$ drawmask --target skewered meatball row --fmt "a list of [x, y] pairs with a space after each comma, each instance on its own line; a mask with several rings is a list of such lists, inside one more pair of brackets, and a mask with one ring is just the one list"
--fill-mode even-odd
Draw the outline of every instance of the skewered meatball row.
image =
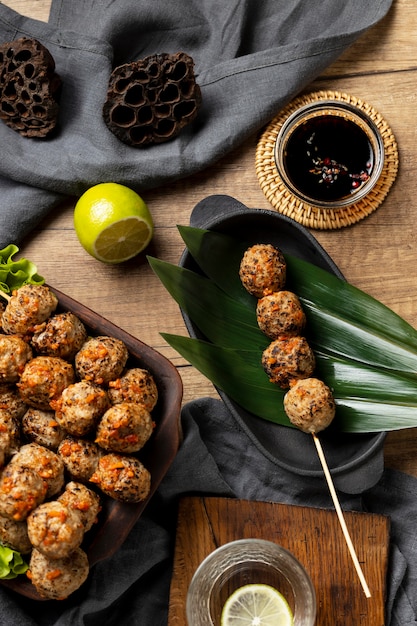
[[[259, 327], [272, 341], [262, 354], [262, 366], [271, 381], [284, 389], [289, 389], [284, 397], [284, 409], [291, 423], [306, 433], [317, 433], [329, 426], [335, 415], [335, 402], [330, 388], [321, 381], [313, 376], [316, 363], [314, 354], [305, 337], [301, 335], [306, 323], [306, 317], [298, 297], [293, 293], [284, 289], [286, 275], [285, 260], [281, 252], [269, 244], [256, 244], [245, 252], [240, 265], [239, 274], [243, 285], [249, 293], [258, 297], [256, 312]], [[278, 274], [283, 278], [278, 286], [277, 278]]]

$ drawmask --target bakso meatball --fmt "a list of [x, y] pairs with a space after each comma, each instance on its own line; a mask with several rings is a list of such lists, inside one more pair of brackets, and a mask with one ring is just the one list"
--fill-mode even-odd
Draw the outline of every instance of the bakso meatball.
[[274, 339], [284, 336], [294, 336], [301, 335], [306, 323], [306, 318], [300, 301], [296, 294], [290, 291], [282, 290], [265, 296], [258, 300], [256, 312], [259, 327], [269, 338]]
[[14, 417], [11, 413], [3, 409], [0, 409], [0, 468], [3, 467], [11, 456], [18, 451], [21, 443], [20, 436], [20, 427], [18, 419]]
[[141, 368], [132, 368], [125, 371], [121, 377], [109, 383], [108, 395], [112, 404], [116, 404], [124, 402], [131, 402], [139, 404], [143, 406], [150, 412], [154, 409], [158, 398], [158, 390], [154, 379], [152, 375], [148, 370]]
[[39, 354], [59, 357], [65, 360], [72, 361], [78, 351], [87, 339], [87, 331], [84, 325], [78, 317], [71, 312], [59, 313], [51, 317], [45, 322], [36, 328], [31, 340], [32, 345]]
[[55, 410], [56, 419], [62, 428], [66, 430], [70, 435], [81, 437], [92, 431], [97, 425], [101, 417], [110, 406], [110, 402], [106, 391], [98, 385], [83, 379], [66, 387], [58, 400], [51, 404]]
[[284, 337], [275, 340], [265, 349], [262, 355], [262, 365], [271, 382], [278, 384], [283, 389], [289, 387], [291, 381], [302, 378], [307, 378], [311, 376], [315, 367], [315, 357], [313, 352], [307, 341], [304, 337]]
[[108, 409], [99, 422], [96, 433], [96, 443], [102, 448], [107, 451], [112, 451], [124, 453], [131, 453], [139, 451], [149, 439], [153, 431], [154, 425], [151, 415], [145, 408], [138, 404], [125, 402], [115, 405]]
[[51, 402], [57, 399], [61, 394], [64, 389], [75, 381], [75, 375], [73, 366], [69, 363], [57, 357], [43, 356], [38, 356], [29, 361], [26, 365], [21, 376], [20, 380], [17, 384], [22, 399], [30, 406], [48, 411], [51, 407]]
[[89, 480], [96, 485], [108, 496], [118, 501], [135, 503], [143, 501], [149, 495], [151, 484], [151, 476], [149, 472], [137, 458], [132, 456], [110, 453], [102, 457], [99, 462], [97, 470]]
[[71, 509], [60, 501], [56, 500], [42, 503], [31, 512], [27, 518], [28, 534], [30, 541], [35, 548], [50, 558], [55, 559], [64, 558], [80, 546], [84, 536], [84, 528], [78, 515]]
[[27, 467], [23, 467], [17, 464], [9, 463], [5, 468], [0, 477], [0, 515], [16, 521], [22, 521], [26, 519], [30, 512], [38, 506], [44, 499], [46, 495], [47, 485], [37, 472]]
[[87, 482], [96, 470], [100, 458], [104, 453], [97, 444], [86, 439], [67, 437], [60, 443], [57, 452], [64, 464], [66, 470], [72, 479], [76, 481]]
[[26, 521], [16, 521], [0, 515], [0, 542], [12, 549], [23, 554], [27, 554], [31, 552], [32, 548], [32, 545], [29, 539]]
[[45, 321], [55, 310], [58, 304], [58, 300], [54, 293], [45, 285], [37, 285], [27, 284], [14, 291], [10, 299], [7, 304], [2, 316], [2, 326], [4, 331], [9, 334], [18, 334], [25, 335], [32, 332], [35, 326]]
[[27, 405], [22, 399], [15, 385], [11, 384], [0, 384], [0, 410], [6, 410], [9, 414], [18, 419], [19, 419], [23, 416], [27, 409]]
[[89, 338], [75, 356], [75, 367], [79, 378], [84, 379], [100, 384], [106, 384], [119, 377], [122, 373], [128, 358], [128, 349], [122, 341], [112, 337], [104, 336]]
[[72, 481], [66, 484], [65, 491], [59, 496], [58, 501], [62, 503], [77, 514], [83, 526], [84, 532], [89, 531], [96, 521], [101, 508], [100, 498], [98, 494], [81, 483]]
[[59, 455], [43, 446], [36, 443], [29, 443], [22, 446], [16, 454], [12, 458], [9, 465], [24, 467], [31, 469], [37, 473], [45, 483], [47, 487], [46, 497], [51, 497], [60, 491], [64, 484], [64, 463]]
[[317, 433], [325, 429], [332, 421], [335, 415], [336, 405], [330, 388], [323, 382], [316, 378], [308, 378], [303, 380], [299, 380], [294, 383], [284, 397], [284, 409], [292, 424], [304, 432], [309, 433]]
[[51, 450], [56, 451], [60, 442], [62, 441], [66, 433], [57, 422], [54, 411], [50, 411], [39, 409], [29, 408], [23, 416], [22, 421], [22, 435], [28, 440], [43, 446]]
[[49, 558], [36, 549], [33, 549], [29, 565], [28, 577], [41, 597], [45, 599], [58, 600], [63, 600], [80, 588], [87, 578], [89, 573], [89, 566], [87, 554], [80, 548], [76, 548], [70, 555], [63, 558], [53, 559]]
[[242, 283], [247, 291], [258, 298], [260, 298], [269, 293], [281, 290], [284, 286], [286, 279], [286, 261], [281, 251], [271, 244], [255, 244], [246, 250], [240, 263], [239, 274]]
[[17, 382], [24, 369], [25, 365], [32, 357], [32, 351], [28, 343], [20, 337], [16, 335], [0, 335], [0, 383], [13, 383]]

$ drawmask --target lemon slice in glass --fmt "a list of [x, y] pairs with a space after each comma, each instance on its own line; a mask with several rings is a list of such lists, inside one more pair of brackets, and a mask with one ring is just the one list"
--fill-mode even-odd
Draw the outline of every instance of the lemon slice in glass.
[[294, 626], [293, 616], [289, 606], [284, 596], [271, 586], [263, 584], [248, 584], [237, 589], [227, 600], [223, 608], [221, 618], [221, 626]]
[[84, 249], [97, 260], [107, 263], [120, 263], [132, 258], [144, 250], [152, 239], [154, 227], [152, 217], [146, 204], [136, 192], [126, 186], [115, 183], [101, 183], [88, 189], [79, 199], [75, 206], [74, 213], [74, 225], [77, 236]]

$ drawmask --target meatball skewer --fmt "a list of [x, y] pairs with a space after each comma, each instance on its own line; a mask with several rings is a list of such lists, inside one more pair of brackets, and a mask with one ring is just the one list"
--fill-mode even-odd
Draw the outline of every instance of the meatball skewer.
[[[247, 250], [242, 258], [239, 273], [242, 283], [249, 293], [258, 297], [257, 314], [258, 325], [263, 332], [274, 340], [262, 355], [262, 364], [271, 381], [283, 388], [290, 387], [284, 398], [284, 409], [291, 423], [303, 432], [312, 434], [319, 458], [349, 551], [366, 597], [371, 595], [350, 536], [321, 444], [317, 434], [331, 423], [335, 414], [335, 403], [330, 388], [318, 379], [311, 377], [315, 366], [315, 358], [304, 338], [298, 336], [297, 331], [304, 329], [305, 317], [297, 298], [282, 297], [286, 275], [285, 260], [279, 250], [265, 244], [259, 244]], [[292, 327], [292, 319], [285, 310], [290, 302], [290, 309], [296, 310], [294, 331]], [[280, 334], [285, 324], [287, 333]], [[277, 270], [280, 274], [280, 282], [277, 282]], [[291, 324], [287, 324], [289, 316], [291, 320]], [[291, 349], [287, 350], [290, 343]], [[277, 303], [279, 299], [281, 307]]]

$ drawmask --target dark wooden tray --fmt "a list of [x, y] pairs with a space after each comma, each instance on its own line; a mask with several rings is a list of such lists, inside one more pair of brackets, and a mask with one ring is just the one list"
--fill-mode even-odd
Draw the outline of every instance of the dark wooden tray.
[[[170, 361], [153, 349], [88, 308], [51, 286], [59, 301], [58, 311], [71, 311], [80, 318], [91, 335], [108, 335], [121, 340], [126, 344], [130, 357], [127, 365], [149, 369], [155, 379], [159, 391], [158, 402], [152, 413], [156, 426], [155, 430], [151, 438], [139, 455], [140, 459], [151, 473], [152, 481], [150, 494], [146, 500], [138, 504], [128, 504], [119, 502], [103, 496], [103, 508], [99, 516], [99, 522], [86, 536], [85, 541], [82, 547], [86, 550], [90, 566], [112, 555], [123, 543], [149, 502], [176, 455], [180, 441], [180, 415], [183, 389], [181, 379], [176, 369]], [[0, 581], [4, 585], [25, 596], [38, 600], [42, 600], [33, 585], [22, 575], [16, 579]]]
[[316, 626], [383, 626], [389, 542], [389, 518], [380, 515], [352, 512], [345, 512], [346, 523], [371, 592], [371, 598], [366, 598], [351, 560], [336, 514], [333, 510], [211, 497], [188, 497], [180, 502], [173, 574], [171, 586], [168, 626], [182, 626], [186, 625], [185, 605], [187, 590], [194, 572], [203, 559], [218, 547], [230, 541], [242, 538], [261, 538], [273, 541], [288, 549], [297, 557], [307, 570], [315, 587], [317, 599], [317, 617]]

